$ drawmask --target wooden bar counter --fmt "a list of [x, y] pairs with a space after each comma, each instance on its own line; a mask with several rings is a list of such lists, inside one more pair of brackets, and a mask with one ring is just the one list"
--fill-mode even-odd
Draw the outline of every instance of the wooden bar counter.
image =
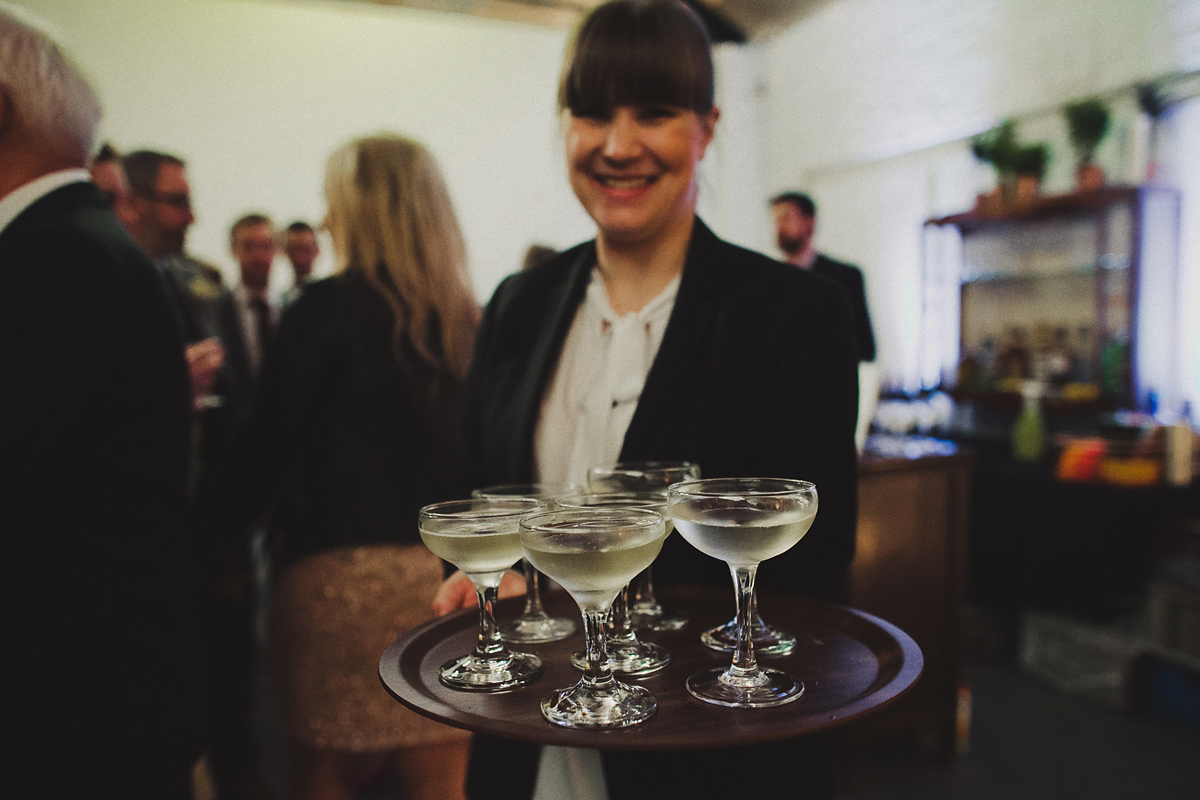
[[851, 740], [864, 741], [913, 735], [945, 759], [954, 754], [960, 666], [960, 633], [965, 584], [965, 556], [971, 458], [952, 443], [918, 437], [871, 437], [860, 458], [857, 551], [851, 570], [851, 606], [891, 621], [914, 638], [925, 656], [925, 671], [914, 688], [892, 706], [847, 728], [845, 733]]

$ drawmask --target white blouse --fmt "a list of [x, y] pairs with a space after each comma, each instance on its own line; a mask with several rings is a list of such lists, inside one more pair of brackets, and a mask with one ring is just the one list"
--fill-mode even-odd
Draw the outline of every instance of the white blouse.
[[570, 482], [586, 487], [589, 467], [614, 465], [619, 457], [625, 433], [633, 416], [646, 379], [663, 338], [678, 290], [678, 276], [663, 291], [638, 311], [618, 316], [612, 309], [599, 271], [593, 268], [590, 284], [565, 340], [560, 358], [542, 401], [534, 439], [536, 480], [548, 482]]
[[[638, 311], [618, 316], [613, 310], [598, 269], [593, 269], [586, 295], [573, 320], [557, 366], [544, 395], [535, 432], [535, 468], [537, 481], [570, 482], [586, 488], [589, 467], [615, 465], [650, 369], [662, 341], [677, 294], [680, 278], [676, 277], [661, 293]], [[607, 794], [599, 754], [596, 750], [543, 746], [533, 800], [606, 800]]]

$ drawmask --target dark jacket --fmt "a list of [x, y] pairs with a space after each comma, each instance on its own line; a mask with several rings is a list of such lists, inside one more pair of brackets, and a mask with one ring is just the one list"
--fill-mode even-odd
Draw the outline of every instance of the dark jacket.
[[[671, 318], [624, 440], [622, 460], [689, 460], [698, 463], [705, 477], [736, 476], [794, 477], [814, 481], [819, 492], [819, 513], [809, 533], [795, 548], [763, 565], [758, 574], [764, 591], [786, 591], [832, 599], [845, 598], [847, 569], [853, 555], [857, 481], [854, 434], [857, 405], [857, 367], [844, 292], [826, 280], [722, 241], [697, 219]], [[501, 284], [486, 310], [469, 379], [467, 430], [475, 485], [529, 481], [533, 473], [533, 437], [542, 398], [595, 263], [595, 244], [589, 241]], [[726, 797], [728, 788], [700, 763], [719, 764], [718, 772], [745, 777], [752, 772], [733, 763], [763, 757], [762, 749], [691, 754], [604, 754], [612, 800], [635, 796]], [[471, 798], [528, 796], [536, 770], [536, 747], [476, 736], [469, 788]], [[731, 592], [728, 567], [670, 536], [654, 566], [656, 584], [709, 583]], [[666, 758], [679, 767], [655, 778]], [[791, 761], [813, 754], [784, 750]], [[767, 766], [754, 768], [776, 783]]]
[[233, 446], [228, 469], [221, 471], [215, 504], [222, 508], [225, 531], [240, 531], [268, 508], [280, 564], [336, 547], [366, 544], [419, 542], [416, 513], [425, 504], [453, 497], [462, 485], [462, 454], [458, 412], [461, 387], [443, 380], [439, 394], [431, 390], [433, 374], [410, 354], [401, 368], [393, 354], [392, 314], [384, 299], [357, 273], [348, 273], [312, 283], [285, 312], [265, 358], [250, 409]]
[[[845, 596], [845, 573], [853, 554], [856, 487], [855, 421], [857, 410], [857, 376], [843, 293], [826, 281], [720, 240], [698, 219], [672, 315], [623, 443], [621, 460], [689, 460], [698, 464], [704, 477], [741, 476], [795, 477], [815, 482], [821, 507], [812, 529], [799, 545], [761, 568], [766, 587], [831, 598]], [[595, 262], [594, 242], [567, 251], [534, 270], [509, 277], [497, 290], [485, 313], [469, 381], [467, 436], [472, 458], [472, 479], [477, 486], [532, 480], [534, 431], [544, 393]], [[656, 581], [729, 583], [727, 567], [672, 536], [655, 566]]]
[[29, 206], [0, 235], [0, 580], [4, 592], [3, 705], [10, 719], [20, 721], [20, 735], [6, 747], [6, 785], [12, 796], [174, 797], [199, 751], [194, 590], [183, 525], [190, 416], [190, 395], [181, 334], [156, 268], [126, 234], [92, 183], [76, 183], [57, 189]]
[[818, 253], [812, 267], [813, 272], [831, 279], [843, 288], [850, 304], [858, 361], [873, 362], [876, 356], [876, 347], [866, 299], [864, 279], [861, 271], [853, 265], [835, 260]]

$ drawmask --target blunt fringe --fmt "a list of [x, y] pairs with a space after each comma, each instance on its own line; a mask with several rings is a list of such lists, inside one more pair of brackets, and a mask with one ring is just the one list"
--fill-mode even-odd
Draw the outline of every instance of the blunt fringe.
[[714, 106], [714, 81], [710, 39], [704, 24], [694, 11], [678, 0], [614, 0], [595, 8], [578, 27], [568, 47], [559, 90], [559, 109], [581, 114], [607, 110], [620, 105], [644, 105], [661, 104], [705, 114]]

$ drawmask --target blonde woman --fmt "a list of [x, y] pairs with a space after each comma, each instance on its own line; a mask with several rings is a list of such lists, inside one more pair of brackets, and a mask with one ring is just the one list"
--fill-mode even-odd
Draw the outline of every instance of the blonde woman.
[[336, 256], [336, 275], [310, 284], [287, 310], [262, 368], [260, 388], [237, 442], [227, 508], [233, 519], [244, 523], [268, 508], [277, 575], [272, 593], [270, 646], [285, 729], [290, 745], [292, 798], [354, 798], [366, 767], [393, 766], [407, 798], [462, 798], [467, 735], [405, 710], [382, 690], [376, 673], [379, 655], [397, 636], [427, 619], [443, 566], [420, 543], [415, 523], [420, 506], [457, 493], [462, 463], [458, 408], [478, 314], [465, 271], [463, 241], [438, 167], [423, 146], [399, 136], [386, 134], [354, 140], [331, 154], [326, 174], [327, 226]]

